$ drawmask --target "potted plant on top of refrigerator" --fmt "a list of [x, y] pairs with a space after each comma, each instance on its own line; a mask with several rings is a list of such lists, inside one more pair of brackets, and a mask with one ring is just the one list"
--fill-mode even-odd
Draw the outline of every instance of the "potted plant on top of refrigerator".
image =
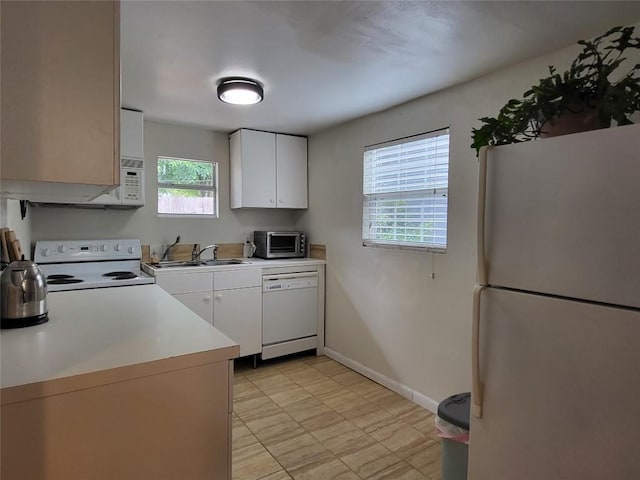
[[561, 74], [553, 66], [549, 66], [549, 76], [541, 79], [524, 94], [522, 99], [510, 99], [499, 112], [497, 117], [481, 117], [482, 127], [472, 129], [472, 146], [478, 154], [481, 147], [510, 144], [532, 140], [541, 137], [555, 136], [608, 127], [614, 122], [618, 125], [632, 124], [630, 116], [640, 110], [640, 62], [629, 66], [622, 54], [628, 49], [640, 49], [640, 38], [634, 36], [634, 26], [624, 27], [619, 26], [590, 41], [582, 40], [577, 43], [584, 47], [568, 70]]

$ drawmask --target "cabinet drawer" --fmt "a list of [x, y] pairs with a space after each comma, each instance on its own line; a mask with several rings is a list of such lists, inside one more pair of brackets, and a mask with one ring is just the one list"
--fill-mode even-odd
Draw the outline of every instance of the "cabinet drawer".
[[176, 274], [170, 275], [160, 275], [156, 277], [156, 283], [165, 290], [172, 294], [176, 294], [196, 292], [204, 292], [211, 291], [213, 287], [213, 276], [211, 272], [207, 273], [201, 273]]
[[244, 270], [222, 271], [214, 272], [214, 281], [213, 279], [214, 290], [222, 290], [242, 288], [253, 287], [262, 285], [262, 269], [242, 269]]

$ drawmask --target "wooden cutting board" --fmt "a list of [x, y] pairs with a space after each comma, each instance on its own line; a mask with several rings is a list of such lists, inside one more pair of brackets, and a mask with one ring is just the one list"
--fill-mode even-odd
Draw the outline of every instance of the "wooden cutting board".
[[23, 255], [22, 252], [19, 240], [15, 239], [12, 243], [12, 248], [13, 256], [14, 256], [16, 260], [22, 260]]
[[[177, 244], [170, 248], [168, 254], [167, 259], [171, 261], [187, 261], [191, 260], [192, 256], [192, 252], [194, 248], [194, 244], [184, 244], [180, 243], [182, 244]], [[196, 243], [199, 252], [200, 245]]]
[[15, 231], [7, 229], [4, 236], [8, 253], [10, 263], [11, 262], [19, 259], [15, 255], [13, 248], [13, 243], [16, 239]]
[[10, 263], [10, 257], [7, 243], [6, 242], [6, 233], [10, 230], [7, 228], [0, 228], [0, 260], [4, 263]]

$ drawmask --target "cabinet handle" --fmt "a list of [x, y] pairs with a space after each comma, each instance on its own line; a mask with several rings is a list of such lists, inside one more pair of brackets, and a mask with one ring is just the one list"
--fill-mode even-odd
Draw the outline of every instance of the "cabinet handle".
[[216, 299], [214, 300], [220, 301], [222, 298], [222, 294], [216, 294], [214, 298]]
[[206, 303], [210, 303], [211, 299], [211, 296], [207, 295], [209, 296], [204, 297], [203, 301]]
[[270, 204], [271, 203], [274, 203], [274, 200], [273, 199], [269, 199]]
[[283, 203], [285, 202], [281, 199], [280, 198], [279, 203]]

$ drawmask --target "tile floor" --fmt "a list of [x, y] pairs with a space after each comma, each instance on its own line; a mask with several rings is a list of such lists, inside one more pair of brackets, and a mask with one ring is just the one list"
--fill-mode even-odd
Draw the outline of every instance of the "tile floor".
[[306, 355], [266, 362], [255, 369], [241, 362], [236, 364], [234, 396], [233, 433], [233, 480], [334, 480], [382, 479], [405, 480], [441, 480], [440, 444], [434, 429], [434, 415], [428, 411], [327, 357]]

